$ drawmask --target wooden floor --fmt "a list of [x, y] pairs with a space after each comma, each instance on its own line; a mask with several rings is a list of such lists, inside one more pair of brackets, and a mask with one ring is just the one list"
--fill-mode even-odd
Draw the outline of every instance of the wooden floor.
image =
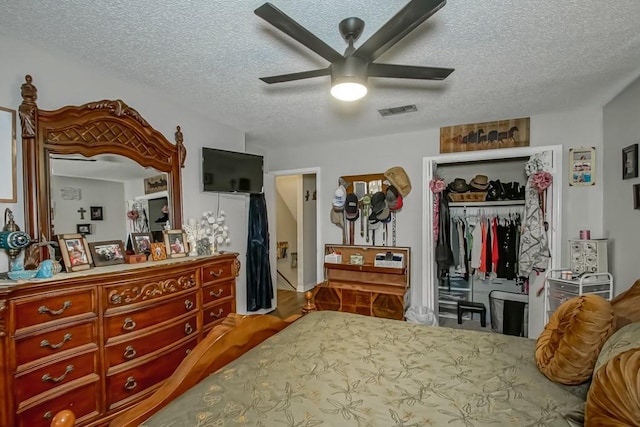
[[277, 289], [277, 296], [278, 306], [276, 310], [270, 313], [283, 319], [294, 314], [301, 314], [301, 310], [305, 302], [305, 293], [280, 289]]

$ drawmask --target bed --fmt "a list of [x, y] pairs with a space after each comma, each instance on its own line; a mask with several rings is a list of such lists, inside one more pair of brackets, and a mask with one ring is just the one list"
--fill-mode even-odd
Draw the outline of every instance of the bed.
[[[178, 385], [179, 372], [156, 395], [166, 394], [168, 405], [143, 422], [154, 409], [138, 407], [113, 422], [112, 426], [142, 425], [146, 427], [247, 425], [252, 426], [416, 426], [463, 425], [568, 426], [563, 414], [585, 401], [587, 386], [563, 386], [550, 381], [539, 372], [534, 361], [535, 341], [524, 338], [489, 333], [428, 326], [339, 312], [311, 312], [287, 327], [287, 323], [268, 315], [246, 317], [236, 316], [228, 323], [238, 329], [254, 331], [271, 328], [271, 332], [282, 330], [209, 376], [204, 374], [208, 367], [197, 375], [207, 377], [196, 384], [181, 384], [188, 391], [174, 399], [168, 390]], [[231, 343], [238, 340], [228, 335], [217, 336], [213, 330], [201, 352], [202, 357], [209, 352], [213, 343], [228, 338]], [[191, 354], [182, 365], [194, 364], [199, 355]], [[161, 398], [152, 405], [164, 405]]]

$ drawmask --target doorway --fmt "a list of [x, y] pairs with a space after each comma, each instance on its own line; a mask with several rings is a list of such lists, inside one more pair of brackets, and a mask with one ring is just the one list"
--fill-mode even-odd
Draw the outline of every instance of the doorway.
[[273, 172], [268, 175], [272, 190], [268, 199], [269, 209], [270, 247], [271, 253], [272, 277], [274, 285], [274, 293], [289, 292], [301, 293], [311, 289], [316, 285], [319, 277], [318, 272], [318, 245], [320, 241], [319, 220], [320, 193], [319, 182], [319, 169], [311, 168], [298, 170]]

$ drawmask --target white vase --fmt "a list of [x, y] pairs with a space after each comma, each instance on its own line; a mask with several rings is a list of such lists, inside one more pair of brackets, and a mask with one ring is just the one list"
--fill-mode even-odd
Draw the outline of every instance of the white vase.
[[189, 239], [188, 241], [190, 250], [188, 254], [190, 256], [196, 256], [198, 255], [196, 245], [196, 240], [194, 239]]

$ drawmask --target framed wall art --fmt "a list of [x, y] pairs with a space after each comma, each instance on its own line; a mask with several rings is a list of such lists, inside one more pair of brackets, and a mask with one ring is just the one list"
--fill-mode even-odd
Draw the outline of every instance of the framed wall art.
[[17, 154], [16, 149], [16, 111], [6, 108], [0, 107], [0, 203], [15, 203], [17, 199], [16, 159]]
[[185, 257], [188, 251], [186, 236], [183, 230], [169, 230], [164, 232], [164, 237], [166, 252], [169, 258]]
[[589, 186], [595, 184], [595, 147], [581, 147], [579, 148], [571, 148], [569, 151], [569, 186]]
[[638, 144], [633, 144], [629, 146], [622, 149], [622, 176], [623, 180], [630, 179], [638, 177]]
[[640, 209], [640, 184], [637, 184], [633, 185], [633, 195], [634, 209]]
[[153, 242], [153, 238], [151, 233], [131, 233], [131, 241], [133, 249], [136, 254], [145, 253], [149, 253], [151, 250], [151, 245]]
[[530, 117], [521, 118], [479, 123], [450, 126], [440, 128], [440, 153], [463, 152], [470, 151], [505, 148], [525, 147], [530, 145]]
[[87, 235], [93, 234], [92, 233], [92, 225], [90, 224], [77, 224], [76, 227], [76, 232], [80, 234]]
[[158, 192], [163, 191], [167, 191], [167, 176], [163, 174], [164, 175], [158, 175], [153, 177], [145, 178], [144, 181], [144, 188], [145, 194], [149, 194]]
[[125, 252], [123, 242], [120, 240], [114, 240], [112, 241], [106, 241], [89, 243], [89, 247], [94, 264], [96, 267], [116, 264], [120, 264], [125, 262], [124, 256]]
[[82, 234], [63, 234], [58, 237], [59, 245], [64, 264], [67, 271], [79, 271], [89, 269], [92, 267], [92, 258], [90, 249], [86, 240]]
[[91, 206], [90, 209], [90, 219], [93, 221], [99, 221], [103, 220], [103, 207], [101, 206]]

